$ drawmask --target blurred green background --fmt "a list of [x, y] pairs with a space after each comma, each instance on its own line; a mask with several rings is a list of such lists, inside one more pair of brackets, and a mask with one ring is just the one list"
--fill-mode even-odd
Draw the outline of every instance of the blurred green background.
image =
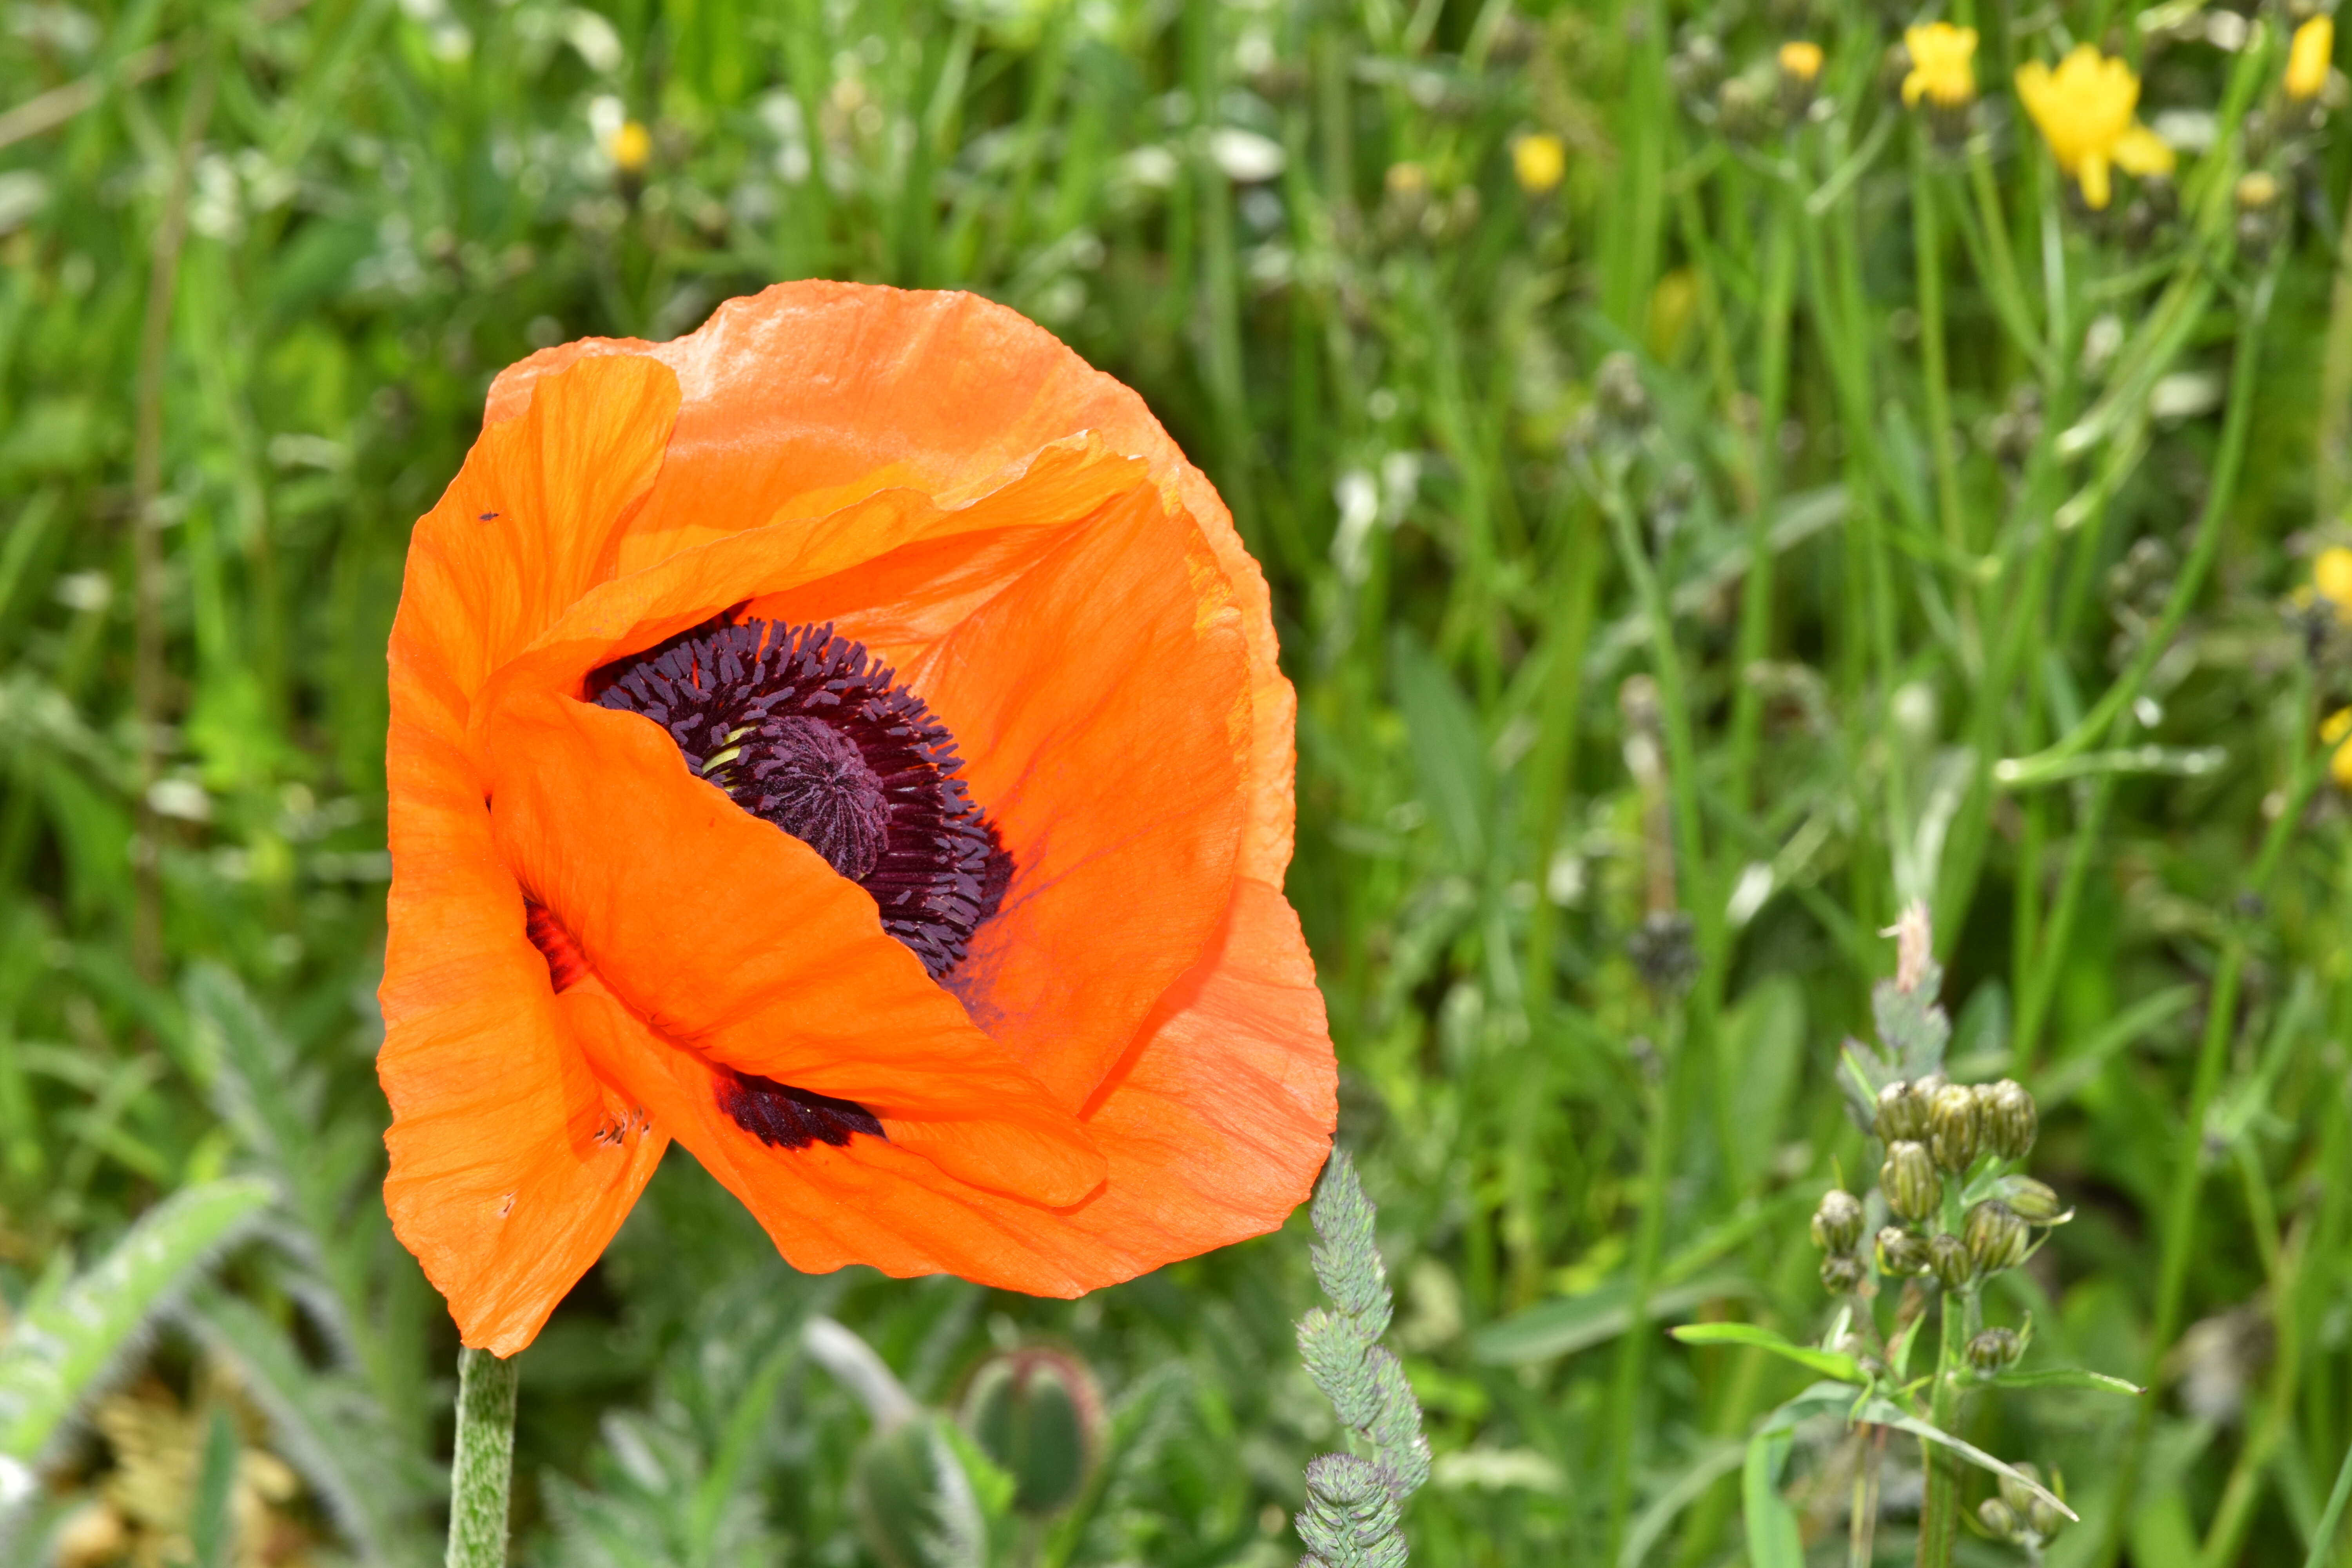
[[[23, 1320], [0, 1352], [1, 1452], [45, 1457], [9, 1562], [436, 1562], [455, 1333], [383, 1218], [375, 1047], [383, 892], [383, 651], [409, 528], [458, 467], [498, 368], [574, 335], [676, 335], [730, 295], [809, 275], [977, 289], [1030, 314], [1141, 393], [1219, 485], [1266, 571], [1300, 710], [1300, 849], [1288, 883], [1318, 958], [1343, 1067], [1341, 1139], [1361, 1154], [1438, 1462], [1407, 1523], [1423, 1561], [1460, 1565], [1738, 1562], [1741, 1439], [1804, 1375], [1755, 1352], [1673, 1346], [1658, 1324], [1732, 1315], [1812, 1337], [1828, 1315], [1804, 1222], [1824, 1185], [1871, 1179], [1832, 1075], [1894, 952], [1877, 934], [1913, 897], [1934, 906], [1961, 1077], [2017, 1076], [2042, 1101], [2036, 1171], [2080, 1211], [1992, 1309], [2035, 1323], [2035, 1352], [2156, 1384], [2146, 1401], [2032, 1392], [1975, 1402], [1973, 1440], [2061, 1471], [2084, 1514], [2056, 1562], [2301, 1563], [2352, 1428], [2352, 860], [2317, 728], [2352, 690], [2342, 619], [2307, 584], [2342, 523], [2352, 308], [2336, 268], [2348, 160], [2317, 107], [2279, 100], [2286, 15], [2183, 1], [1974, 6], [1984, 100], [1960, 127], [1905, 112], [1886, 58], [1912, 15], [1849, 0], [12, 0], [0, 17], [0, 1324], [31, 1311], [167, 1194], [253, 1171], [278, 1194], [184, 1289], [107, 1276], [116, 1318], [31, 1411], [46, 1350]], [[1300, 1227], [1066, 1305], [930, 1281], [797, 1278], [682, 1153], [524, 1361], [517, 1560], [561, 1565], [874, 1562], [848, 1474], [869, 1418], [851, 1385], [799, 1352], [813, 1312], [856, 1329], [919, 1401], [946, 1405], [989, 1351], [1047, 1341], [1083, 1357], [1104, 1391], [1100, 1459], [1076, 1504], [1004, 1523], [1005, 1561], [1210, 1566], [1290, 1562], [1301, 1464], [1337, 1431], [1295, 1361], [1290, 1323], [1314, 1299]], [[2092, 214], [2062, 184], [2006, 87], [2007, 67], [2084, 37], [2130, 56], [2182, 171]], [[1831, 1426], [1804, 1431], [1790, 1476], [1820, 1561], [1839, 1556], [1854, 1449]], [[1906, 1562], [1916, 1458], [1892, 1454], [1881, 1554]], [[1800, 37], [1828, 50], [1814, 82], [1774, 63]]]

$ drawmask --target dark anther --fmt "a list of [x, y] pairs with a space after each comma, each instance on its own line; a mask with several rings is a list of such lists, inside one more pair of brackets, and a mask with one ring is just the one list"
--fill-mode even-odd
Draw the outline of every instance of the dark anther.
[[725, 790], [737, 805], [800, 839], [876, 899], [885, 930], [911, 949], [936, 980], [963, 961], [972, 931], [999, 908], [1013, 868], [992, 825], [966, 792], [953, 739], [924, 705], [857, 643], [822, 626], [792, 626], [752, 618], [737, 625], [707, 624], [592, 677], [589, 695], [604, 708], [639, 713], [664, 726], [694, 772]]
[[572, 938], [547, 908], [534, 901], [526, 900], [526, 934], [546, 961], [553, 990], [558, 994], [569, 989], [588, 973], [590, 965]]
[[717, 1080], [718, 1106], [737, 1124], [769, 1146], [797, 1150], [815, 1142], [836, 1147], [846, 1145], [854, 1133], [885, 1136], [879, 1121], [864, 1107], [853, 1101], [821, 1095], [761, 1077], [722, 1070]]

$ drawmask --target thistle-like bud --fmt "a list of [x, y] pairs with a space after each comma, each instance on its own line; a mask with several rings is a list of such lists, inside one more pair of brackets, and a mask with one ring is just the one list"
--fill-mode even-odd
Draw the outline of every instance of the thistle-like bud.
[[1979, 1272], [1988, 1275], [2016, 1266], [2024, 1257], [2028, 1242], [2028, 1229], [2023, 1220], [2005, 1204], [1994, 1199], [1975, 1205], [1967, 1214], [1964, 1230], [1966, 1250]]
[[1967, 1287], [1974, 1276], [1974, 1266], [1969, 1248], [1959, 1237], [1948, 1234], [1937, 1234], [1929, 1243], [1930, 1266], [1938, 1279], [1948, 1291], [1959, 1291]]
[[[2037, 1500], [2034, 1492], [2012, 1476], [2002, 1474], [1998, 1477], [2000, 1498], [2014, 1514], [2021, 1518], [2028, 1515]], [[2037, 1486], [2042, 1483], [2037, 1467], [2030, 1461], [2019, 1461], [2012, 1468]]]
[[1914, 1085], [1899, 1079], [1885, 1087], [1878, 1094], [1874, 1129], [1881, 1139], [1890, 1144], [1898, 1141], [1926, 1142], [1928, 1132], [1928, 1105]]
[[1930, 1267], [1929, 1247], [1926, 1239], [1915, 1233], [1897, 1226], [1891, 1226], [1881, 1228], [1876, 1237], [1877, 1256], [1882, 1272], [1891, 1276], [1914, 1277], [1925, 1274]]
[[1941, 1200], [1941, 1181], [1927, 1148], [1920, 1142], [1906, 1140], [1891, 1142], [1880, 1173], [1880, 1183], [1890, 1208], [1898, 1217], [1916, 1223], [1925, 1222], [1936, 1213]]
[[1930, 1103], [1929, 1144], [1937, 1164], [1956, 1173], [1964, 1173], [1975, 1160], [1983, 1138], [1976, 1092], [1966, 1086], [1947, 1083], [1937, 1090]]
[[1811, 1221], [1811, 1234], [1816, 1245], [1831, 1255], [1846, 1255], [1853, 1253], [1861, 1237], [1864, 1217], [1862, 1205], [1853, 1195], [1841, 1189], [1832, 1189], [1822, 1197]]
[[2005, 1327], [1992, 1327], [1979, 1331], [1969, 1340], [1966, 1348], [1966, 1355], [1971, 1365], [1981, 1373], [1991, 1374], [2003, 1370], [2015, 1363], [2023, 1350], [2022, 1342], [2014, 1331]]
[[2048, 1224], [2055, 1222], [2065, 1211], [2058, 1194], [2047, 1184], [2037, 1180], [2020, 1177], [2011, 1181], [2007, 1202], [2011, 1210], [2021, 1219], [2031, 1224]]
[[1821, 1264], [1820, 1276], [1823, 1288], [1832, 1295], [1841, 1295], [1852, 1292], [1859, 1287], [1864, 1278], [1864, 1268], [1860, 1259], [1853, 1255], [1833, 1253], [1825, 1257]]
[[1990, 1085], [1979, 1086], [1976, 1091], [1985, 1142], [2004, 1160], [2021, 1160], [2032, 1149], [2038, 1129], [2038, 1110], [2032, 1095], [2013, 1080], [2005, 1079]]
[[2017, 1515], [2000, 1498], [1986, 1498], [1978, 1507], [1979, 1519], [1989, 1536], [2006, 1542], [2013, 1542], [2019, 1533], [2020, 1522]]

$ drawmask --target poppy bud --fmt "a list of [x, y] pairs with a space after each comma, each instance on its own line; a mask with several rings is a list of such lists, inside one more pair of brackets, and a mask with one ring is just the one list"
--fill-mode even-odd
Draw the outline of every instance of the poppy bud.
[[1915, 1233], [1896, 1226], [1890, 1226], [1881, 1228], [1876, 1238], [1878, 1259], [1882, 1271], [1891, 1276], [1914, 1277], [1926, 1273], [1930, 1266], [1929, 1247], [1927, 1240]]
[[1913, 1084], [1899, 1080], [1886, 1085], [1878, 1094], [1874, 1131], [1889, 1144], [1898, 1141], [1925, 1142], [1928, 1132], [1927, 1104]]
[[2014, 1541], [2019, 1531], [2019, 1519], [2015, 1512], [2000, 1498], [1986, 1498], [1978, 1508], [1979, 1519], [1987, 1533], [1996, 1539], [2007, 1542]]
[[1930, 1268], [1948, 1291], [1963, 1290], [1974, 1277], [1973, 1262], [1968, 1247], [1960, 1238], [1947, 1233], [1936, 1235], [1929, 1243]]
[[889, 1568], [948, 1568], [955, 1544], [986, 1539], [987, 1523], [970, 1479], [942, 1416], [928, 1413], [874, 1434], [856, 1456], [855, 1483], [858, 1514], [873, 1552]]
[[2014, 1363], [2023, 1349], [2020, 1337], [2011, 1330], [2000, 1326], [1981, 1331], [1970, 1339], [1966, 1348], [1967, 1359], [1979, 1372], [1989, 1374], [1997, 1373]]
[[1965, 1219], [1965, 1244], [1969, 1257], [1979, 1272], [1989, 1275], [2015, 1266], [2023, 1259], [2029, 1237], [2026, 1224], [2005, 1204], [1994, 1199], [1974, 1205]]
[[1054, 1513], [1076, 1499], [1089, 1469], [1100, 1424], [1100, 1403], [1089, 1369], [1074, 1355], [1047, 1347], [1034, 1347], [989, 1358], [972, 1375], [962, 1400], [961, 1419], [982, 1452], [1014, 1479], [1014, 1505], [1031, 1513]]
[[1926, 1145], [1913, 1141], [1897, 1141], [1890, 1145], [1880, 1173], [1880, 1183], [1891, 1210], [1901, 1218], [1919, 1224], [1933, 1216], [1941, 1200], [1941, 1182]]
[[2057, 1193], [2047, 1184], [2035, 1179], [2020, 1177], [2011, 1179], [2007, 1202], [2011, 1210], [2021, 1218], [2031, 1224], [2049, 1224], [2056, 1222], [2065, 1212]]
[[1838, 1255], [1852, 1254], [1860, 1238], [1864, 1217], [1862, 1205], [1853, 1195], [1841, 1189], [1833, 1189], [1824, 1194], [1811, 1220], [1811, 1235], [1816, 1244], [1828, 1253]]
[[2006, 1078], [1991, 1085], [1979, 1086], [1977, 1090], [1980, 1121], [1987, 1143], [2004, 1160], [2020, 1160], [2032, 1149], [2038, 1129], [2038, 1111], [2032, 1097], [2021, 1086]]
[[1833, 1295], [1846, 1294], [1857, 1289], [1864, 1278], [1864, 1270], [1860, 1259], [1849, 1254], [1831, 1254], [1823, 1258], [1820, 1268], [1820, 1277], [1824, 1289]]
[[1969, 1087], [1948, 1083], [1937, 1090], [1930, 1103], [1929, 1143], [1937, 1164], [1956, 1173], [1964, 1173], [1973, 1163], [1983, 1139], [1976, 1092]]

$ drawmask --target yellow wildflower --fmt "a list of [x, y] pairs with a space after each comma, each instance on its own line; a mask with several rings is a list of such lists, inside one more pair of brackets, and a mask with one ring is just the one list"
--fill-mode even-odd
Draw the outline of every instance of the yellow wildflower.
[[625, 121], [605, 139], [604, 150], [621, 174], [633, 175], [641, 174], [651, 161], [652, 139], [647, 129], [641, 121], [632, 119]]
[[1978, 31], [1938, 21], [1906, 28], [1905, 44], [1912, 66], [1901, 83], [1901, 96], [1906, 107], [1916, 107], [1923, 97], [1937, 107], [1948, 109], [1965, 107], [1977, 94], [1972, 62], [1979, 40]]
[[2330, 601], [2336, 607], [2339, 616], [2352, 618], [2352, 549], [2337, 546], [2324, 550], [2314, 563], [2314, 584], [2321, 596]]
[[2137, 175], [2169, 175], [2177, 164], [2173, 149], [2135, 118], [2140, 81], [2121, 58], [2105, 56], [2086, 43], [2073, 49], [2053, 71], [2041, 61], [2029, 62], [2016, 72], [2017, 92], [2063, 173], [2078, 182], [2084, 202], [2095, 210], [2105, 209], [2111, 199], [2111, 171], [2116, 166]]
[[1809, 86], [1818, 79], [1824, 61], [1823, 50], [1818, 44], [1805, 40], [1792, 40], [1780, 46], [1777, 57], [1780, 68], [1790, 77]]
[[2327, 80], [2334, 47], [2334, 28], [2332, 16], [2322, 13], [2305, 21], [2294, 33], [2283, 85], [2287, 98], [2298, 102], [2307, 102], [2318, 97]]
[[2324, 721], [2320, 730], [2320, 738], [2324, 744], [2335, 748], [2329, 764], [2331, 776], [2339, 787], [2352, 791], [2352, 709], [2339, 709]]
[[1558, 187], [1565, 175], [1567, 149], [1558, 136], [1538, 131], [1517, 137], [1510, 146], [1514, 174], [1522, 190], [1532, 195], [1543, 195]]

